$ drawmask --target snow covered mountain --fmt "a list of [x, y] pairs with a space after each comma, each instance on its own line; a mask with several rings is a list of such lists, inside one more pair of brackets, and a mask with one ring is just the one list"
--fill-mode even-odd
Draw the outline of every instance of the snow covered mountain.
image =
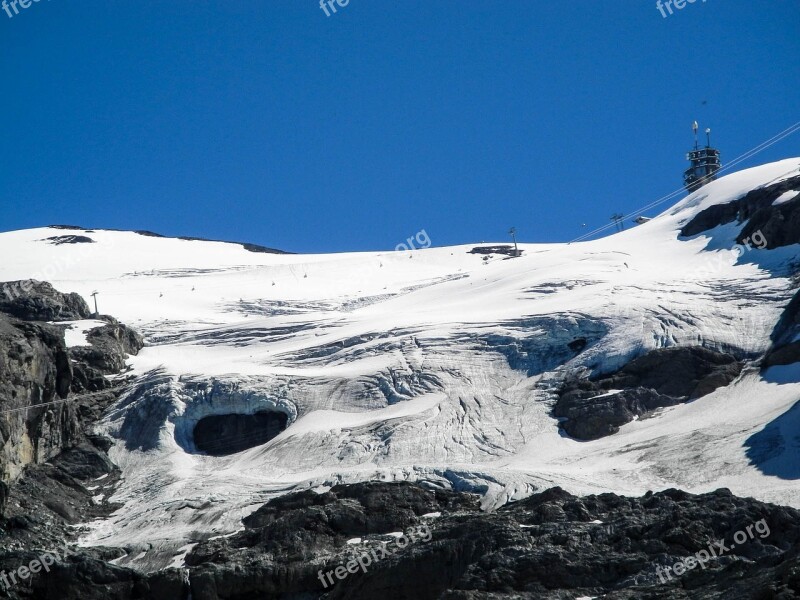
[[[470, 245], [409, 251], [308, 255], [268, 252], [238, 244], [168, 238], [122, 231], [46, 228], [0, 233], [0, 281], [44, 279], [63, 292], [77, 292], [90, 303], [96, 290], [99, 309], [143, 333], [146, 347], [128, 362], [137, 380], [106, 415], [98, 430], [117, 440], [109, 454], [124, 476], [110, 499], [123, 505], [110, 519], [86, 524], [83, 544], [132, 548], [118, 563], [148, 570], [179, 565], [195, 542], [241, 530], [241, 519], [276, 495], [303, 488], [325, 489], [338, 482], [413, 480], [481, 492], [487, 509], [557, 484], [575, 495], [608, 491], [636, 495], [673, 486], [697, 493], [727, 486], [736, 494], [800, 508], [800, 448], [800, 364], [791, 357], [800, 332], [791, 302], [797, 292], [800, 257], [800, 159], [790, 159], [730, 175], [702, 188], [647, 223], [599, 240], [572, 244], [521, 244], [521, 257]], [[669, 392], [667, 382], [645, 386], [654, 369], [683, 370], [662, 360], [643, 375], [636, 361], [665, 350], [700, 347], [708, 352], [691, 392]], [[68, 344], [80, 347], [96, 321], [75, 321]], [[696, 371], [695, 357], [680, 356]], [[615, 396], [624, 404], [602, 404]], [[614, 414], [595, 413], [600, 404]]]

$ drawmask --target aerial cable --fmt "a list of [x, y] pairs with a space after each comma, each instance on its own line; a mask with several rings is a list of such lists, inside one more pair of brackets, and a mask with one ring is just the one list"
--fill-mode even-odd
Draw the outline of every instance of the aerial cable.
[[[786, 138], [800, 130], [800, 122], [797, 122], [784, 130], [737, 157], [732, 161], [718, 170], [717, 173], [721, 173], [728, 170], [760, 152]], [[623, 218], [627, 219], [655, 207], [686, 192], [684, 186], [630, 213]], [[585, 240], [616, 225], [612, 222], [580, 236], [568, 242], [569, 244]], [[791, 173], [794, 169], [787, 173]]]

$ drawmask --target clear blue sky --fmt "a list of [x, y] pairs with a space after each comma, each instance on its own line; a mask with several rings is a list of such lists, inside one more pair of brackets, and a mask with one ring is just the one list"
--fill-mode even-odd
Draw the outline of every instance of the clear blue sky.
[[[61, 223], [248, 241], [299, 252], [389, 249], [423, 228], [436, 246], [504, 239], [513, 224], [524, 241], [565, 241], [606, 222], [613, 212], [629, 212], [680, 186], [694, 118], [714, 129], [714, 141], [728, 161], [800, 119], [800, 1], [699, 0], [663, 19], [654, 1], [354, 0], [327, 18], [316, 0], [133, 0], [40, 0], [11, 18], [0, 11], [0, 120], [0, 231]], [[800, 154], [799, 134], [745, 163], [752, 165]]]

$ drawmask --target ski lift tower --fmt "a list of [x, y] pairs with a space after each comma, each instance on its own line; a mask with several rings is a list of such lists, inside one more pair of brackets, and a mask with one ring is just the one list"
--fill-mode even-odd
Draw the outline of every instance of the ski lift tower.
[[93, 292], [90, 296], [94, 298], [95, 311], [94, 315], [95, 319], [99, 317], [99, 313], [97, 305], [97, 297], [98, 293], [97, 291], [93, 291]]
[[700, 148], [698, 142], [698, 124], [695, 120], [693, 127], [695, 142], [694, 149], [687, 154], [687, 159], [692, 165], [684, 172], [684, 184], [688, 192], [693, 192], [711, 181], [715, 180], [717, 171], [721, 168], [720, 157], [719, 151], [711, 147], [710, 140], [711, 129], [706, 129], [705, 132], [707, 136], [707, 144], [705, 148]]

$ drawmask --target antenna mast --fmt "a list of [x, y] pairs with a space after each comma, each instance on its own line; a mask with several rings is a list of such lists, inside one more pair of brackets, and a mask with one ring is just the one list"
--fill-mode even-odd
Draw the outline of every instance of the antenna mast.
[[511, 227], [509, 231], [510, 236], [511, 235], [514, 242], [514, 256], [517, 257], [519, 256], [519, 253], [517, 245], [516, 237], [516, 229], [515, 227]]
[[691, 166], [684, 173], [684, 184], [688, 192], [693, 192], [711, 181], [715, 180], [717, 171], [721, 168], [720, 157], [720, 152], [716, 149], [711, 147], [711, 129], [706, 127], [705, 132], [707, 139], [707, 146], [701, 149], [699, 146], [698, 137], [699, 126], [697, 121], [694, 121], [693, 128], [695, 143], [694, 149], [688, 153], [686, 157]]

